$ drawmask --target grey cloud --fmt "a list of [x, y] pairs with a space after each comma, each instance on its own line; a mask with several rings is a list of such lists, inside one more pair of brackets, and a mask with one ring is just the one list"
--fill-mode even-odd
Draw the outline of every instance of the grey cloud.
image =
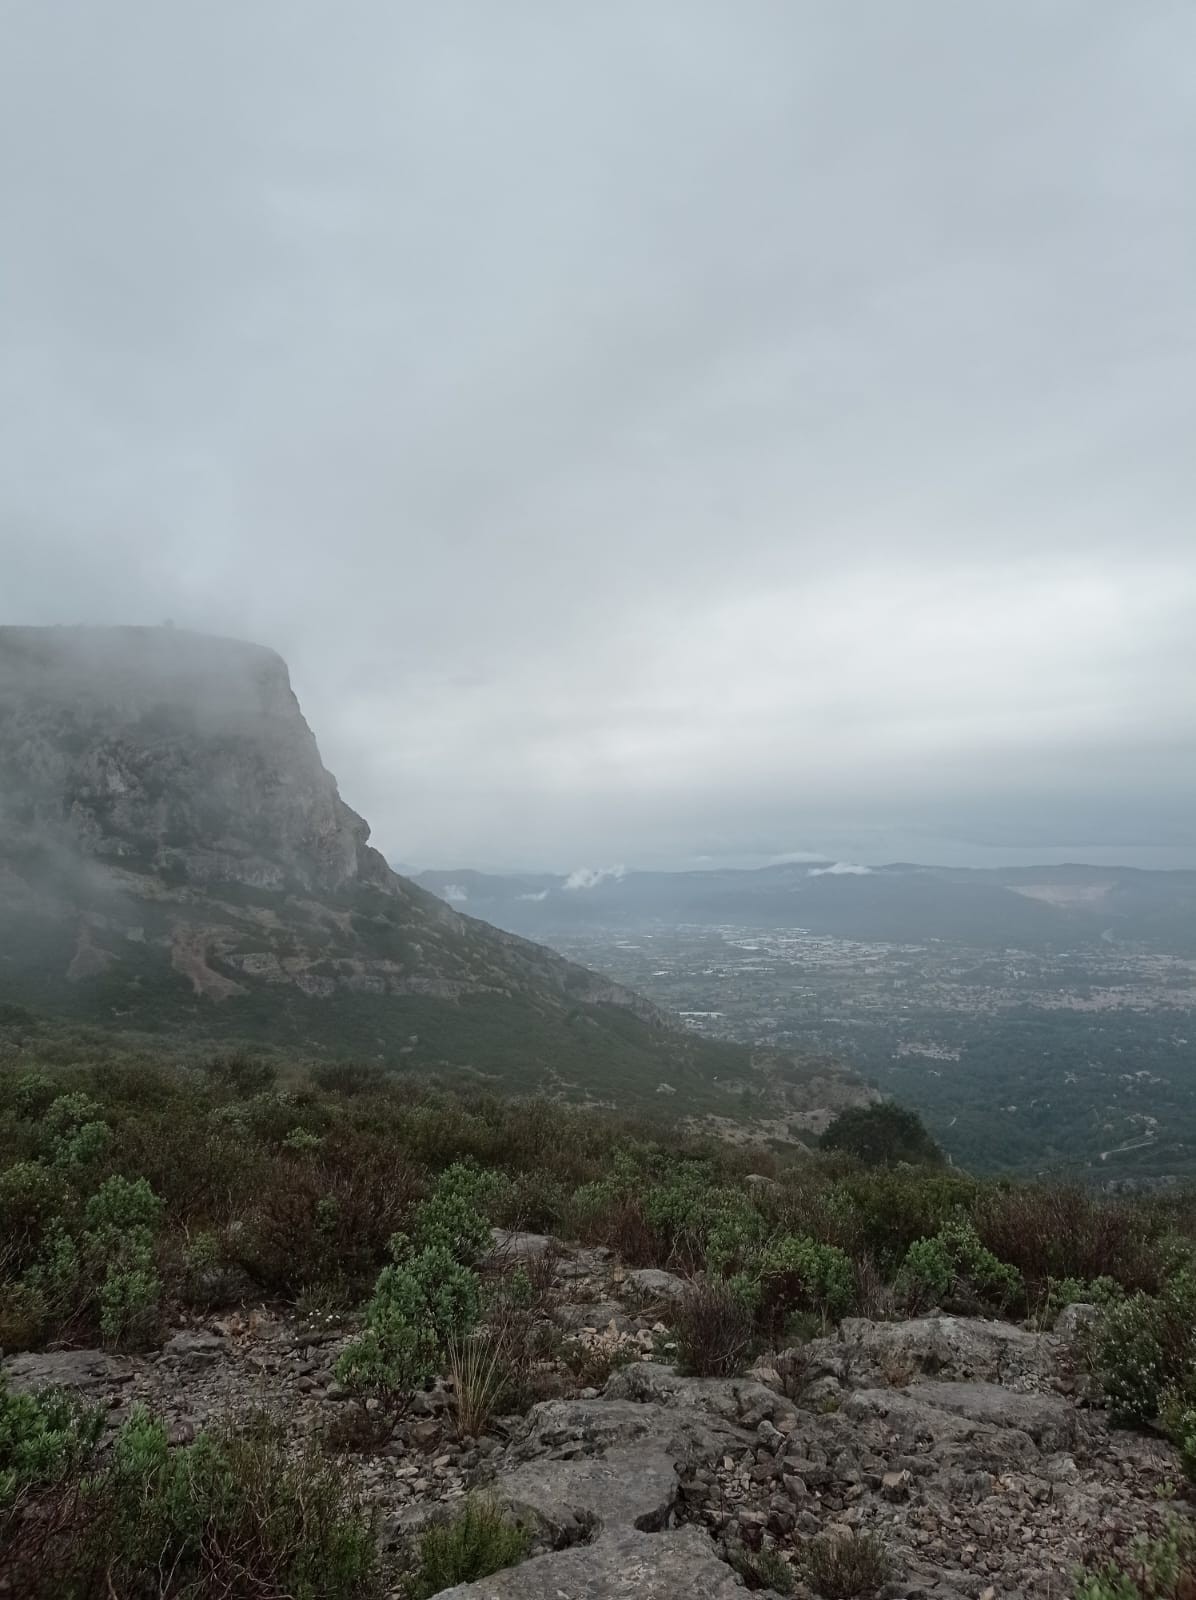
[[1191, 529], [1196, 487], [1196, 218], [1188, 180], [1196, 117], [1188, 82], [1196, 15], [1182, 4], [867, 4], [691, 0], [565, 8], [548, 0], [160, 5], [14, 2], [0, 59], [0, 345], [0, 540], [7, 621], [161, 621], [243, 634], [280, 648], [341, 787], [395, 857], [449, 865], [760, 858], [797, 849], [852, 860], [925, 849], [1161, 848], [1196, 861], [1196, 560]]

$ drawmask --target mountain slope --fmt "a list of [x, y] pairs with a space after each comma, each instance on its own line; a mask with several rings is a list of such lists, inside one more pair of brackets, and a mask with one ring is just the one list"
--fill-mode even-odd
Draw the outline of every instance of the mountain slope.
[[626, 1105], [651, 1100], [665, 1083], [677, 1109], [726, 1110], [735, 1100], [801, 1101], [800, 1072], [779, 1073], [775, 1061], [758, 1070], [744, 1049], [711, 1044], [673, 1028], [648, 1002], [544, 949], [467, 917], [395, 872], [369, 844], [369, 826], [342, 801], [298, 706], [282, 659], [259, 647], [167, 629], [30, 629], [0, 628], [0, 999], [72, 1018], [216, 1039], [261, 1040], [319, 1053], [403, 1060], [404, 1065], [481, 1074], [508, 1088], [549, 1090]]

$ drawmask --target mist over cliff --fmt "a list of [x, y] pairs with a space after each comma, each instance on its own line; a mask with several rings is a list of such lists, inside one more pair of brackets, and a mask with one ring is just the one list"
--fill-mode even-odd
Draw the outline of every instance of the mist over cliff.
[[[475, 1073], [501, 1084], [623, 1104], [667, 1090], [708, 1109], [764, 1090], [748, 1052], [679, 1032], [643, 998], [530, 942], [460, 914], [389, 867], [369, 842], [369, 825], [342, 800], [292, 691], [285, 662], [270, 649], [168, 628], [0, 628], [0, 1000], [79, 1018], [205, 1038], [248, 1039]], [[767, 1071], [776, 1098], [776, 1064]]]

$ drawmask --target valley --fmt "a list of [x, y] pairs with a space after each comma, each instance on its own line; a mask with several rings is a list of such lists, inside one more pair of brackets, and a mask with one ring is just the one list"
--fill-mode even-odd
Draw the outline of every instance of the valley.
[[833, 1055], [877, 1084], [883, 1092], [918, 1109], [953, 1159], [974, 1170], [1065, 1171], [1102, 1182], [1163, 1180], [1196, 1173], [1196, 964], [1189, 958], [1098, 944], [1070, 951], [992, 950], [931, 941], [912, 943], [855, 940], [764, 928], [682, 926], [656, 930], [596, 930], [556, 936], [561, 952], [643, 992], [704, 1036]]

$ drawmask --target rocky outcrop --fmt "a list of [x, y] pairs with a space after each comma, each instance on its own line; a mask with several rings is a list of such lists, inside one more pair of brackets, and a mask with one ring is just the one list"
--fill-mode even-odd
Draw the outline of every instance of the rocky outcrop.
[[[533, 1532], [532, 1556], [517, 1567], [444, 1592], [458, 1600], [690, 1600], [743, 1594], [729, 1557], [767, 1547], [800, 1568], [801, 1550], [812, 1537], [869, 1533], [882, 1543], [894, 1574], [884, 1599], [979, 1600], [986, 1594], [1046, 1597], [1071, 1592], [1073, 1570], [1086, 1559], [1113, 1553], [1140, 1532], [1158, 1533], [1176, 1508], [1162, 1493], [1182, 1476], [1173, 1448], [1157, 1439], [1110, 1429], [1102, 1413], [1078, 1402], [1066, 1339], [1001, 1323], [936, 1314], [901, 1324], [848, 1319], [837, 1334], [763, 1360], [753, 1375], [736, 1379], [690, 1378], [650, 1356], [669, 1347], [667, 1327], [651, 1321], [611, 1252], [553, 1242], [541, 1255], [556, 1283], [543, 1314], [557, 1324], [567, 1308], [583, 1317], [614, 1306], [620, 1327], [591, 1334], [573, 1323], [569, 1340], [623, 1362], [600, 1390], [580, 1389], [567, 1367], [555, 1375], [565, 1392], [518, 1417], [496, 1418], [479, 1439], [458, 1439], [443, 1383], [417, 1395], [406, 1418], [388, 1421], [353, 1399], [332, 1378], [347, 1333], [250, 1308], [176, 1331], [154, 1356], [115, 1356], [96, 1351], [50, 1352], [13, 1358], [4, 1374], [16, 1390], [50, 1382], [77, 1387], [116, 1421], [141, 1401], [165, 1416], [173, 1440], [184, 1441], [213, 1418], [267, 1405], [295, 1441], [313, 1433], [350, 1441], [388, 1551], [400, 1554], [420, 1529], [451, 1514], [471, 1489], [495, 1498]], [[799, 1577], [798, 1600], [814, 1600]]]

